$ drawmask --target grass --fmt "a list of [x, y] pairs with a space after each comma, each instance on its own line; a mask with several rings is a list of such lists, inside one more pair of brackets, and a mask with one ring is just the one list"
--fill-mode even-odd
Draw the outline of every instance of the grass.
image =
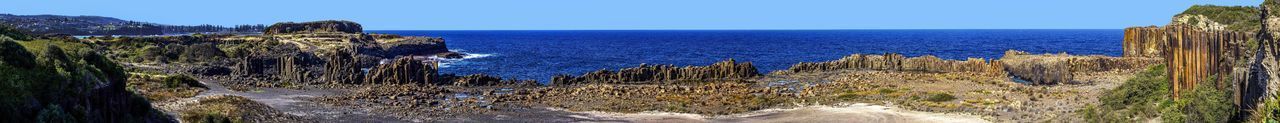
[[951, 101], [957, 99], [955, 96], [949, 94], [943, 93], [929, 93], [931, 94], [926, 94], [926, 95], [923, 99], [923, 100], [933, 102], [942, 102]]
[[166, 75], [158, 74], [136, 73], [130, 73], [131, 75], [128, 83], [128, 87], [136, 92], [141, 94], [150, 100], [157, 101], [167, 101], [172, 99], [193, 97], [201, 92], [207, 90], [207, 87], [190, 77], [183, 75]]

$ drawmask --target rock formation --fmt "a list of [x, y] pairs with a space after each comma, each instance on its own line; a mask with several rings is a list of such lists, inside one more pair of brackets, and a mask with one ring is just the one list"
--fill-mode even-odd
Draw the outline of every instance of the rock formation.
[[308, 83], [310, 79], [308, 76], [311, 71], [307, 71], [305, 67], [305, 63], [299, 60], [298, 56], [294, 55], [290, 56], [280, 57], [276, 65], [279, 72], [276, 77], [280, 79], [280, 82], [287, 83], [296, 83], [294, 84]]
[[1162, 49], [1165, 47], [1166, 39], [1165, 30], [1161, 27], [1149, 26], [1147, 27], [1131, 27], [1125, 29], [1123, 43], [1123, 56], [1128, 57], [1159, 57], [1163, 53]]
[[439, 38], [415, 37], [405, 37], [403, 38], [399, 38], [394, 41], [385, 41], [380, 44], [383, 50], [384, 57], [393, 57], [406, 55], [410, 55], [425, 56], [438, 54], [443, 53], [449, 53], [447, 46], [445, 44], [443, 39]]
[[1251, 40], [1255, 40], [1253, 37], [1254, 33], [1246, 32], [1237, 32], [1222, 30], [1205, 29], [1193, 26], [1176, 24], [1163, 27], [1134, 27], [1125, 29], [1124, 50], [1124, 57], [1161, 57], [1169, 67], [1168, 71], [1170, 79], [1174, 86], [1175, 98], [1178, 92], [1195, 87], [1196, 83], [1203, 81], [1208, 77], [1221, 78], [1230, 76], [1234, 67], [1242, 66], [1237, 60], [1248, 58], [1250, 50], [1246, 43]]
[[1247, 33], [1224, 31], [1213, 31], [1178, 25], [1174, 25], [1165, 27], [1167, 36], [1163, 56], [1168, 67], [1168, 71], [1170, 78], [1170, 82], [1174, 84], [1173, 91], [1176, 98], [1178, 92], [1184, 90], [1188, 90], [1195, 87], [1196, 83], [1201, 82], [1210, 77], [1219, 78], [1227, 77], [1231, 72], [1235, 59], [1244, 57], [1243, 47], [1242, 43], [1252, 39], [1251, 34]]
[[1158, 58], [1134, 57], [1117, 57], [1095, 56], [1075, 56], [1064, 54], [1048, 54], [1036, 55], [1020, 51], [1008, 50], [1000, 60], [1009, 75], [1021, 79], [1037, 84], [1077, 84], [1081, 82], [1072, 81], [1075, 75], [1086, 72], [1099, 72], [1115, 70], [1129, 70], [1145, 68], [1149, 65], [1159, 62]]
[[435, 62], [424, 63], [421, 61], [408, 57], [402, 57], [390, 62], [372, 67], [364, 79], [364, 84], [419, 84], [421, 85], [431, 83], [438, 83], [433, 81], [437, 75], [437, 63]]
[[443, 75], [445, 80], [452, 80], [451, 83], [437, 83], [437, 85], [450, 84], [456, 86], [461, 86], [465, 87], [470, 86], [535, 86], [539, 85], [536, 81], [528, 80], [505, 80], [501, 78], [490, 76], [483, 74], [473, 74], [469, 75], [460, 77], [455, 77], [452, 75]]
[[616, 84], [627, 83], [652, 83], [667, 82], [679, 80], [688, 80], [692, 81], [707, 80], [732, 79], [744, 79], [758, 76], [759, 74], [755, 67], [750, 63], [738, 63], [730, 58], [729, 60], [715, 63], [708, 66], [695, 66], [677, 67], [673, 65], [651, 65], [643, 64], [638, 67], [626, 68], [616, 71], [601, 70], [584, 74], [580, 76], [556, 75], [552, 80], [552, 85], [567, 85], [591, 83], [612, 83]]
[[325, 21], [319, 21], [298, 23], [290, 22], [277, 23], [270, 26], [265, 30], [264, 29], [263, 34], [267, 35], [280, 34], [303, 33], [362, 33], [363, 30], [360, 24], [354, 22], [348, 21], [330, 20]]
[[356, 58], [358, 53], [353, 53], [357, 51], [353, 49], [340, 49], [326, 56], [326, 60], [324, 66], [324, 73], [323, 77], [329, 84], [356, 84], [363, 80], [363, 72], [361, 71], [359, 59]]
[[1003, 69], [999, 62], [994, 60], [989, 61], [981, 58], [971, 58], [965, 61], [946, 60], [930, 55], [908, 58], [896, 53], [890, 53], [882, 55], [872, 55], [854, 54], [834, 61], [811, 63], [799, 63], [790, 67], [786, 72], [803, 72], [824, 71], [850, 69], [861, 70], [884, 70], [907, 71], [940, 72], [974, 72], [992, 75], [1004, 75]]

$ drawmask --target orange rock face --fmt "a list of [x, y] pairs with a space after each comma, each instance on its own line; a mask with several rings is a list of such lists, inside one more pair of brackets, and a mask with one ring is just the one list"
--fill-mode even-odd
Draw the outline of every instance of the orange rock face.
[[1174, 94], [1177, 98], [1177, 93], [1183, 90], [1188, 90], [1195, 87], [1198, 82], [1206, 81], [1210, 77], [1219, 78], [1230, 76], [1232, 68], [1232, 62], [1245, 57], [1245, 42], [1252, 39], [1253, 33], [1203, 29], [1182, 25], [1172, 25], [1164, 27], [1134, 27], [1125, 29], [1124, 56], [1129, 57], [1158, 57], [1163, 58], [1168, 66], [1169, 79], [1173, 86]]

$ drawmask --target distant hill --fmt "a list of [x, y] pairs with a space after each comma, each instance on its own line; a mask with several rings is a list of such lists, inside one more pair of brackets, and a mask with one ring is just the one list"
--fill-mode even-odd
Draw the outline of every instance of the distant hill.
[[176, 25], [170, 25], [124, 20], [110, 17], [94, 16], [74, 16], [52, 15], [24, 15], [0, 14], [0, 24], [7, 25], [26, 31], [32, 34], [60, 34], [83, 35], [153, 35], [170, 34], [223, 32], [225, 33], [240, 32], [260, 32], [267, 27], [261, 24], [257, 25], [242, 25], [231, 27], [227, 27], [211, 25], [198, 25], [194, 26]]

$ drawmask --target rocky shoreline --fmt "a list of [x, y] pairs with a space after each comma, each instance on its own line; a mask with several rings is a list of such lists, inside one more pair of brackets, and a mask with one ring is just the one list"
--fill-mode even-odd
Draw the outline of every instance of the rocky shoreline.
[[[480, 74], [459, 76], [439, 72], [438, 62], [431, 58], [455, 58], [463, 54], [449, 52], [441, 38], [417, 37], [360, 33], [358, 24], [341, 21], [302, 22], [271, 25], [269, 32], [259, 36], [229, 35], [194, 35], [190, 36], [90, 38], [85, 39], [115, 48], [127, 48], [139, 41], [152, 45], [163, 45], [164, 52], [179, 46], [177, 58], [136, 58], [148, 52], [133, 54], [126, 52], [112, 53], [124, 59], [133, 58], [127, 67], [136, 71], [150, 71], [162, 74], [190, 75], [234, 91], [251, 92], [264, 89], [315, 90], [341, 90], [337, 93], [289, 99], [303, 101], [295, 104], [320, 105], [325, 110], [348, 111], [352, 109], [370, 111], [361, 113], [395, 118], [392, 122], [415, 121], [464, 121], [474, 118], [496, 116], [539, 116], [547, 114], [528, 114], [523, 111], [558, 112], [548, 120], [591, 121], [587, 119], [567, 117], [587, 111], [619, 112], [624, 113], [655, 112], [686, 113], [705, 116], [731, 115], [769, 109], [796, 108], [806, 105], [835, 105], [851, 103], [866, 103], [919, 111], [972, 114], [983, 120], [1003, 122], [1012, 121], [1079, 121], [1072, 112], [1083, 106], [1069, 103], [1092, 99], [1098, 93], [1087, 90], [1109, 88], [1126, 79], [1126, 74], [1154, 63], [1152, 59], [1098, 56], [1050, 55], [1034, 55], [1019, 51], [1008, 51], [1003, 59], [993, 60], [974, 58], [966, 60], [947, 60], [932, 56], [906, 57], [899, 54], [867, 55], [855, 54], [833, 61], [813, 63], [799, 63], [788, 69], [771, 73], [761, 73], [749, 62], [739, 62], [731, 59], [705, 66], [644, 65], [616, 70], [603, 70], [576, 75], [556, 75], [546, 86], [531, 80], [506, 79]], [[301, 121], [348, 116], [300, 115], [290, 119]], [[182, 54], [215, 54], [212, 56], [186, 57]], [[1034, 84], [1019, 83], [1010, 77], [1028, 80]], [[520, 120], [482, 118], [494, 121], [524, 121]], [[170, 111], [204, 110], [200, 109], [177, 108]], [[249, 101], [271, 101], [250, 97]], [[909, 118], [888, 121], [917, 121]], [[229, 61], [209, 60], [218, 58], [234, 59]], [[213, 46], [205, 50], [192, 49]], [[705, 122], [709, 119], [692, 119]], [[164, 104], [175, 102], [159, 101]]]
[[[608, 121], [640, 122], [655, 121], [648, 117], [669, 117], [656, 122], [693, 122], [806, 121], [784, 116], [819, 117], [817, 121], [836, 121], [837, 117], [890, 117], [876, 120], [887, 122], [925, 122], [940, 121], [938, 117], [963, 119], [967, 122], [1085, 122], [1079, 113], [1100, 102], [1099, 97], [1125, 83], [1138, 72], [1158, 64], [1170, 65], [1175, 80], [1198, 81], [1210, 75], [1226, 76], [1235, 58], [1244, 59], [1246, 49], [1221, 48], [1238, 46], [1246, 33], [1188, 30], [1178, 27], [1146, 27], [1126, 30], [1125, 57], [1072, 55], [1064, 53], [1039, 55], [1010, 49], [999, 59], [972, 58], [961, 60], [943, 59], [929, 55], [910, 57], [895, 53], [877, 54], [854, 54], [832, 61], [795, 64], [785, 70], [763, 73], [750, 63], [730, 59], [703, 66], [643, 65], [615, 70], [603, 70], [574, 75], [556, 75], [545, 86], [536, 81], [502, 78], [483, 74], [457, 75], [440, 72], [439, 61], [470, 55], [450, 51], [442, 38], [363, 33], [361, 25], [349, 21], [282, 22], [268, 27], [261, 35], [204, 35], [121, 37], [90, 37], [82, 39], [50, 37], [42, 38], [82, 42], [84, 49], [101, 51], [104, 57], [120, 61], [123, 69], [129, 71], [128, 88], [150, 100], [152, 105], [179, 121], [309, 122], [330, 120], [378, 122], [463, 122]], [[781, 109], [789, 110], [763, 113], [782, 116], [767, 118], [737, 116]], [[875, 108], [851, 107], [846, 104], [858, 104]], [[1207, 62], [1213, 63], [1205, 66], [1186, 65]], [[1181, 55], [1208, 53], [1217, 55]], [[956, 116], [932, 113], [963, 114]], [[838, 108], [821, 106], [847, 106]]]

